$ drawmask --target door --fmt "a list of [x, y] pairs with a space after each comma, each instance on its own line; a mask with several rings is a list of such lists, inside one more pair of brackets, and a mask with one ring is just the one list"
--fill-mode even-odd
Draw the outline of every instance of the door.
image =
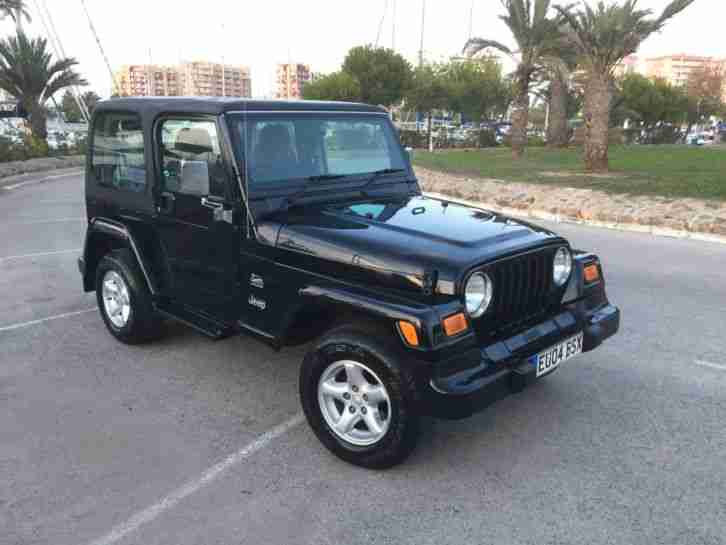
[[155, 128], [158, 163], [157, 230], [167, 263], [167, 278], [163, 292], [174, 300], [222, 319], [232, 320], [237, 318], [235, 309], [239, 309], [239, 261], [241, 238], [242, 212], [239, 205], [234, 206], [230, 178], [223, 162], [217, 125], [215, 118], [183, 117], [176, 116], [160, 120]]

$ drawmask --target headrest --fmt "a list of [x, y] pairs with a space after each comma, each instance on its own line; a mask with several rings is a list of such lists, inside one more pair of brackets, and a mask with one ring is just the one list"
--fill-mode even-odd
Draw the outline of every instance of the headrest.
[[177, 135], [174, 148], [179, 151], [197, 155], [205, 153], [210, 153], [213, 151], [211, 138], [208, 132], [204, 129], [184, 128]]

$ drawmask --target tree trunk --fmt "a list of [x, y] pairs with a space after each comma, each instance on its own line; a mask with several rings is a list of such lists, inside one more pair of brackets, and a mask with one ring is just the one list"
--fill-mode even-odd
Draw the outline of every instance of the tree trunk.
[[431, 152], [433, 151], [432, 127], [432, 112], [429, 112], [428, 117], [427, 139], [427, 143], [428, 151]]
[[527, 142], [527, 131], [529, 108], [529, 81], [523, 78], [517, 84], [517, 95], [514, 99], [512, 109], [513, 107], [511, 118], [512, 126], [510, 135], [511, 139], [512, 155], [514, 159], [518, 159], [522, 158]]
[[611, 94], [608, 76], [594, 72], [589, 75], [586, 87], [584, 109], [585, 125], [584, 158], [586, 172], [607, 172], [609, 168], [608, 152], [609, 140], [609, 123]]
[[550, 83], [550, 98], [549, 121], [547, 136], [547, 146], [551, 148], [559, 148], [567, 146], [569, 142], [569, 135], [567, 115], [567, 83], [559, 74], [555, 74]]
[[32, 136], [45, 142], [47, 141], [47, 122], [45, 109], [40, 105], [34, 104], [29, 107], [27, 105], [26, 108], [29, 113], [29, 122]]

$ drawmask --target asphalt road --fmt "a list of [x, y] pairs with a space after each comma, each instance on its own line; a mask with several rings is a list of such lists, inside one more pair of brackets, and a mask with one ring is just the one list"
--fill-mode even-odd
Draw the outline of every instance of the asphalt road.
[[726, 246], [571, 226], [555, 226], [577, 246], [598, 252], [604, 259], [610, 298], [622, 308], [624, 321], [620, 334], [596, 351], [570, 361], [551, 377], [467, 420], [456, 422], [427, 421], [419, 448], [403, 466], [381, 473], [351, 467], [328, 454], [298, 417], [297, 368], [305, 347], [277, 353], [254, 340], [240, 336], [215, 343], [182, 326], [170, 325], [164, 340], [144, 347], [126, 347], [111, 338], [94, 309], [94, 295], [82, 293], [75, 261], [84, 236], [83, 190], [80, 175], [0, 191], [0, 544], [281, 544], [466, 543], [529, 544], [726, 544], [726, 279]]

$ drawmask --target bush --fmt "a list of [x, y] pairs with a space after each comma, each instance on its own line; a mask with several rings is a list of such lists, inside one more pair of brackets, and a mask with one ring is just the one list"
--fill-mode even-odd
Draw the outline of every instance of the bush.
[[422, 132], [411, 130], [401, 130], [399, 133], [401, 142], [404, 147], [419, 148], [426, 148], [428, 144], [427, 143], [427, 133], [422, 131]]
[[48, 143], [31, 135], [24, 138], [23, 145], [27, 159], [32, 159], [37, 158], [48, 157], [49, 153]]
[[57, 149], [50, 149], [46, 142], [32, 136], [25, 136], [22, 142], [17, 143], [8, 138], [0, 136], [0, 162], [22, 161], [31, 159], [49, 157], [72, 155], [82, 155], [86, 153], [87, 149], [87, 143], [85, 138], [79, 140], [73, 145], [66, 142], [62, 142]]
[[478, 146], [483, 148], [490, 147], [495, 147], [498, 145], [496, 139], [496, 134], [494, 130], [488, 129], [481, 129], [478, 133]]

